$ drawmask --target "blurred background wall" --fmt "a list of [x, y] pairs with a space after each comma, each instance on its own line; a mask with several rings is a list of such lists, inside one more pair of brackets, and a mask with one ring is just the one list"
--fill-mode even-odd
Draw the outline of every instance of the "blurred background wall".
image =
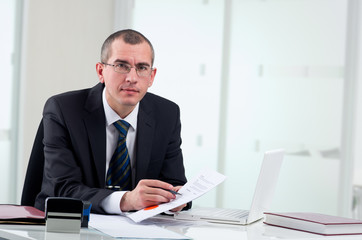
[[91, 87], [98, 82], [95, 70], [103, 40], [114, 31], [125, 28], [133, 28], [145, 34], [154, 45], [156, 52], [155, 65], [158, 69], [155, 82], [150, 91], [175, 101], [181, 107], [183, 149], [187, 175], [189, 179], [205, 166], [223, 172], [228, 178], [221, 186], [194, 202], [195, 206], [239, 207], [249, 208], [264, 151], [275, 148], [286, 148], [286, 153], [272, 207], [273, 211], [311, 211], [349, 216], [353, 214], [353, 189], [359, 189], [362, 164], [360, 147], [362, 133], [360, 105], [362, 101], [359, 80], [361, 76], [360, 20], [361, 4], [355, 0], [191, 0], [115, 0], [111, 1], [83, 0], [23, 0], [12, 1], [3, 0], [1, 9], [6, 38], [0, 49], [5, 56], [1, 61], [6, 75], [3, 81], [1, 110], [5, 117], [0, 121], [1, 173], [1, 203], [19, 203], [26, 168], [32, 145], [46, 99], [55, 94], [76, 89]]

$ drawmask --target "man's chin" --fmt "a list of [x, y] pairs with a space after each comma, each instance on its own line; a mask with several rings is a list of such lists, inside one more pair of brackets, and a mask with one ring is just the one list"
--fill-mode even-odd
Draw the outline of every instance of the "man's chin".
[[135, 107], [137, 105], [138, 101], [134, 100], [124, 100], [120, 102], [121, 104], [122, 105], [128, 107]]

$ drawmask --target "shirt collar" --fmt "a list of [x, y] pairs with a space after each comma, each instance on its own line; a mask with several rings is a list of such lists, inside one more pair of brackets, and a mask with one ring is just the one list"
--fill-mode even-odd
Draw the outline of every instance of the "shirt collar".
[[105, 93], [106, 87], [103, 90], [102, 94], [102, 98], [104, 109], [106, 121], [106, 126], [112, 125], [115, 122], [119, 120], [124, 120], [128, 122], [135, 131], [137, 127], [137, 120], [139, 107], [139, 103], [137, 103], [137, 104], [133, 110], [126, 118], [122, 119], [109, 105], [106, 99]]

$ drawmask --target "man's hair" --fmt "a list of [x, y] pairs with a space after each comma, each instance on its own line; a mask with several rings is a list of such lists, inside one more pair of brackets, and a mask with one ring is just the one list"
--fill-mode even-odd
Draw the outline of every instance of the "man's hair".
[[153, 66], [155, 56], [154, 49], [151, 43], [144, 35], [137, 31], [130, 29], [124, 29], [126, 30], [121, 30], [114, 33], [109, 36], [104, 42], [101, 49], [101, 62], [106, 63], [111, 55], [111, 46], [113, 42], [117, 39], [122, 39], [125, 43], [133, 45], [140, 44], [144, 42], [147, 42], [151, 49], [151, 66]]

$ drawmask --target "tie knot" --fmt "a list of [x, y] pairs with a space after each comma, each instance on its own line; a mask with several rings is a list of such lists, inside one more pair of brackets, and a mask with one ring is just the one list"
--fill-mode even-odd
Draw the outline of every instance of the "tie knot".
[[119, 120], [113, 123], [113, 124], [123, 137], [126, 137], [127, 135], [128, 130], [130, 126], [131, 125], [127, 122], [123, 120]]

